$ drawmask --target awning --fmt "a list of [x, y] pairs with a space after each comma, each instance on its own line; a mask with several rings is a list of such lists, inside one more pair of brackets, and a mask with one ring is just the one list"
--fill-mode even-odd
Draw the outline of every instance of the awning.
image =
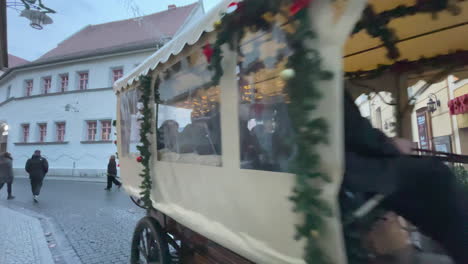
[[[468, 1], [454, 1], [460, 10], [447, 9], [436, 13], [426, 12], [403, 16], [395, 19], [390, 19], [387, 28], [394, 32], [396, 36], [395, 42], [401, 56], [394, 60], [387, 57], [387, 50], [380, 38], [375, 38], [369, 35], [368, 31], [364, 29], [351, 36], [346, 43], [344, 50], [344, 66], [345, 72], [367, 71], [375, 69], [382, 65], [391, 65], [399, 61], [414, 61], [424, 58], [432, 58], [441, 55], [445, 55], [468, 50]], [[417, 5], [416, 0], [370, 0], [369, 2], [373, 9], [375, 15], [382, 15], [384, 11], [388, 15], [390, 10], [395, 11], [397, 7], [401, 5], [408, 7]]]
[[205, 32], [212, 32], [214, 29], [214, 23], [221, 19], [221, 15], [227, 8], [227, 7], [232, 1], [228, 0], [224, 0], [213, 8], [199, 20], [195, 23], [186, 27], [186, 28], [160, 49], [144, 61], [135, 69], [114, 83], [114, 91], [116, 92], [132, 84], [138, 80], [139, 76], [147, 75], [150, 70], [154, 70], [159, 64], [167, 62], [172, 56], [180, 53], [186, 45], [194, 45]]

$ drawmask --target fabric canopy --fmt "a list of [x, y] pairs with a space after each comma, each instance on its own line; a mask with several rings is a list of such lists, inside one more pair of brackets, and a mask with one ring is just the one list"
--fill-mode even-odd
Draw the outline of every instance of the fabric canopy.
[[212, 9], [196, 23], [189, 25], [185, 28], [176, 36], [171, 41], [167, 43], [160, 49], [140, 64], [137, 68], [114, 83], [114, 90], [117, 92], [138, 80], [139, 76], [147, 75], [150, 70], [154, 70], [159, 64], [167, 62], [172, 56], [180, 53], [186, 45], [192, 45], [196, 43], [205, 32], [213, 32], [215, 22], [220, 20], [223, 12], [225, 11], [227, 7], [232, 1], [228, 0], [223, 0], [222, 2]]
[[[419, 13], [398, 18], [389, 21], [387, 27], [395, 33], [396, 37], [396, 46], [400, 52], [400, 57], [395, 60], [387, 58], [387, 50], [380, 38], [374, 38], [364, 29], [350, 36], [344, 48], [344, 68], [345, 72], [367, 71], [376, 69], [381, 65], [391, 65], [398, 61], [414, 61], [423, 58], [430, 58], [468, 49], [468, 5], [468, 1], [456, 1], [457, 5], [460, 9], [456, 14], [450, 10], [445, 10], [434, 14], [429, 12]], [[415, 0], [370, 0], [369, 3], [373, 8], [376, 15], [394, 9], [399, 6], [412, 6], [417, 4]]]

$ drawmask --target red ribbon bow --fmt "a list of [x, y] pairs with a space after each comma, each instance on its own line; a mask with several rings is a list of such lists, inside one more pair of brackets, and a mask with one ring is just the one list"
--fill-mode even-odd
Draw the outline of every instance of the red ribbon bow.
[[209, 64], [211, 61], [211, 59], [213, 55], [214, 51], [214, 50], [209, 43], [207, 44], [203, 47], [203, 53], [205, 56]]
[[297, 14], [297, 13], [303, 9], [308, 7], [313, 0], [295, 0], [291, 7], [290, 8], [290, 14], [293, 16]]

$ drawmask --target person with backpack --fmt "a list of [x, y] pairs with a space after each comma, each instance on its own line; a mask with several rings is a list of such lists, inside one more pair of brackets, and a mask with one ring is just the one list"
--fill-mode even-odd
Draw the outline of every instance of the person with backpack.
[[26, 163], [25, 169], [29, 175], [33, 197], [34, 202], [37, 203], [38, 201], [38, 197], [40, 193], [43, 182], [43, 180], [46, 175], [48, 171], [49, 166], [47, 160], [41, 156], [41, 150], [36, 150], [33, 155]]

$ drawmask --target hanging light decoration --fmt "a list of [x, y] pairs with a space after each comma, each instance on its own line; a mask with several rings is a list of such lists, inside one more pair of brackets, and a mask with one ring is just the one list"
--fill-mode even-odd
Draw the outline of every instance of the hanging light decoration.
[[54, 10], [47, 7], [42, 3], [42, 0], [21, 0], [21, 2], [17, 1], [13, 1], [7, 2], [7, 7], [17, 10], [20, 6], [24, 7], [20, 14], [21, 17], [24, 17], [30, 20], [30, 26], [35, 29], [42, 30], [44, 25], [53, 24], [53, 19], [46, 14], [52, 13], [56, 13]]
[[30, 25], [32, 28], [40, 30], [43, 29], [43, 25], [51, 24], [54, 22], [53, 21], [49, 16], [42, 12], [37, 10], [26, 9], [21, 12], [20, 16], [25, 17], [30, 20]]

